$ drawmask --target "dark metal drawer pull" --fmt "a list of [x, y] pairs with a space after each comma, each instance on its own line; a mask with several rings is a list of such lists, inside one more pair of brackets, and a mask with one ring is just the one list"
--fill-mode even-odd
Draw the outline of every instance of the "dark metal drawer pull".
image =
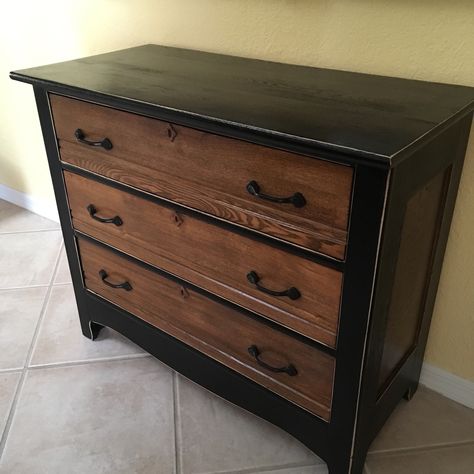
[[107, 286], [118, 289], [123, 289], [127, 291], [133, 290], [131, 284], [127, 281], [124, 282], [119, 284], [114, 284], [106, 280], [108, 276], [107, 272], [103, 269], [99, 270], [99, 274], [102, 280]]
[[90, 141], [85, 139], [85, 135], [83, 131], [80, 129], [76, 129], [75, 134], [76, 139], [81, 143], [91, 146], [104, 148], [105, 150], [109, 150], [113, 148], [112, 142], [107, 138], [105, 138], [100, 141]]
[[122, 219], [121, 219], [118, 215], [111, 218], [104, 218], [96, 215], [97, 211], [94, 205], [90, 203], [87, 207], [88, 212], [91, 217], [96, 220], [102, 223], [112, 223], [117, 226], [121, 226], [123, 223]]
[[269, 365], [260, 359], [260, 352], [257, 346], [253, 345], [248, 348], [249, 354], [254, 357], [258, 364], [268, 370], [272, 372], [279, 373], [286, 373], [290, 376], [295, 376], [298, 372], [294, 365], [290, 364], [285, 367], [273, 367]]
[[257, 289], [267, 294], [274, 296], [285, 296], [291, 299], [291, 300], [295, 300], [301, 297], [301, 293], [298, 289], [294, 287], [290, 287], [289, 289], [282, 291], [274, 291], [264, 287], [259, 284], [260, 278], [256, 272], [252, 270], [247, 275], [247, 279], [249, 282], [257, 287]]
[[260, 187], [257, 182], [252, 180], [247, 184], [246, 188], [249, 194], [253, 195], [259, 198], [273, 202], [280, 203], [290, 203], [299, 208], [305, 206], [306, 202], [305, 198], [301, 193], [297, 192], [289, 197], [277, 197], [261, 193], [260, 192]]

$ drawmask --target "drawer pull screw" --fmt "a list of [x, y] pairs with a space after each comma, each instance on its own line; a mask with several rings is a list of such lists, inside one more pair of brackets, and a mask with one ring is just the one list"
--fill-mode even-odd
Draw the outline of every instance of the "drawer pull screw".
[[247, 184], [246, 188], [248, 193], [261, 199], [277, 203], [290, 203], [299, 208], [305, 206], [306, 200], [302, 194], [298, 192], [294, 193], [292, 196], [286, 197], [277, 197], [265, 194], [260, 192], [260, 186], [256, 181], [252, 180]]
[[271, 290], [263, 286], [259, 282], [260, 278], [256, 272], [252, 270], [247, 275], [247, 279], [251, 284], [255, 285], [257, 289], [264, 293], [274, 296], [284, 296], [290, 298], [291, 300], [295, 300], [301, 297], [301, 293], [298, 289], [294, 287], [290, 287], [289, 289], [282, 291], [277, 291]]
[[119, 289], [123, 289], [127, 291], [131, 291], [133, 289], [132, 288], [131, 284], [127, 281], [123, 282], [124, 283], [115, 284], [108, 281], [107, 280], [108, 276], [107, 272], [103, 269], [102, 268], [99, 272], [99, 276], [100, 276], [102, 281], [108, 286], [112, 288]]
[[94, 205], [90, 203], [87, 207], [87, 210], [89, 214], [93, 219], [98, 221], [102, 223], [112, 223], [117, 226], [121, 226], [123, 223], [122, 219], [118, 216], [118, 215], [111, 218], [104, 218], [96, 215], [97, 211]]
[[176, 213], [174, 213], [173, 219], [177, 227], [180, 227], [183, 223], [183, 219], [180, 214]]
[[293, 364], [289, 364], [288, 366], [282, 367], [275, 367], [271, 366], [260, 359], [260, 351], [256, 345], [251, 345], [248, 349], [249, 354], [256, 360], [259, 365], [272, 372], [279, 373], [286, 373], [290, 376], [294, 376], [298, 374], [297, 370]]
[[105, 138], [99, 141], [90, 141], [85, 139], [85, 135], [83, 131], [80, 129], [76, 129], [75, 134], [77, 141], [83, 144], [85, 144], [89, 146], [100, 147], [104, 148], [106, 150], [111, 150], [113, 147], [112, 142], [107, 138]]

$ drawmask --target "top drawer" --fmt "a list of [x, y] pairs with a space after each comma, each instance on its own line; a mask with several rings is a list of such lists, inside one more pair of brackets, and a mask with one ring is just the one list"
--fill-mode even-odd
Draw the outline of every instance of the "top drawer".
[[[51, 105], [61, 156], [63, 161], [190, 207], [308, 249], [340, 259], [344, 258], [346, 244], [353, 168], [220, 136], [142, 116], [57, 95], [50, 95]], [[101, 141], [108, 138], [106, 146], [89, 146], [85, 141]], [[287, 202], [276, 202], [275, 198], [290, 198]]]

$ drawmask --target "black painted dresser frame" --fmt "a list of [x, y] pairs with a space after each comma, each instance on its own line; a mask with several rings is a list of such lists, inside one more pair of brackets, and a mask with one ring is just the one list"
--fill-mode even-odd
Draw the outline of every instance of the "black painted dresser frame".
[[[183, 375], [230, 401], [286, 430], [327, 462], [331, 474], [361, 473], [369, 445], [395, 406], [403, 396], [410, 398], [417, 388], [427, 336], [472, 118], [470, 113], [457, 117], [455, 123], [445, 123], [429, 143], [418, 149], [411, 148], [407, 155], [399, 154], [390, 166], [383, 162], [370, 164], [356, 156], [317, 150], [302, 142], [182, 115], [170, 110], [158, 110], [153, 106], [57, 85], [35, 83], [34, 90], [55, 193], [83, 331], [86, 337], [94, 339], [103, 325], [115, 329]], [[85, 289], [76, 244], [76, 236], [71, 223], [62, 169], [77, 171], [73, 166], [61, 164], [48, 97], [49, 92], [65, 95], [199, 129], [268, 146], [351, 165], [355, 169], [347, 255], [344, 263], [308, 253], [307, 257], [344, 270], [343, 294], [337, 350], [325, 349], [337, 358], [331, 419], [328, 423], [291, 403], [121, 309], [101, 299]], [[382, 395], [378, 394], [378, 377], [388, 309], [400, 242], [402, 224], [407, 201], [424, 181], [451, 167], [437, 241], [433, 254], [431, 275], [425, 296], [424, 313], [415, 345]], [[161, 199], [115, 184], [144, 197], [169, 205]], [[283, 246], [287, 251], [295, 251], [288, 245], [276, 243], [267, 238], [266, 243]], [[87, 172], [81, 172], [92, 179], [108, 181]], [[247, 232], [234, 225], [235, 232]], [[429, 160], [423, 158], [428, 152], [431, 156]], [[254, 238], [264, 238], [248, 232]]]

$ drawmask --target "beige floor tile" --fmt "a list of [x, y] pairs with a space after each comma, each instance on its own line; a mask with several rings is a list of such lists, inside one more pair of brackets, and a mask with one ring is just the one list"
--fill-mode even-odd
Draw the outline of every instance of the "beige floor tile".
[[54, 280], [54, 284], [71, 283], [71, 276], [67, 259], [64, 247], [61, 252], [58, 268]]
[[36, 325], [40, 315], [47, 289], [46, 287], [38, 287], [13, 290], [0, 290], [0, 369], [23, 368], [25, 364], [27, 355], [32, 341]]
[[417, 451], [406, 453], [400, 453], [388, 455], [371, 455], [368, 459], [368, 466], [371, 474], [472, 474], [474, 471], [474, 444], [461, 446], [440, 448], [433, 450]]
[[371, 452], [401, 449], [436, 445], [448, 443], [463, 442], [469, 440], [474, 440], [474, 410], [465, 407], [421, 386], [420, 386], [413, 399], [409, 402], [402, 400], [377, 437], [370, 448]]
[[140, 354], [144, 354], [143, 350], [116, 332], [108, 328], [104, 328], [97, 339], [93, 341], [83, 336], [81, 329], [72, 285], [53, 286], [35, 346], [31, 363], [32, 366], [38, 365], [102, 359]]
[[12, 204], [4, 200], [0, 200], [0, 233], [7, 232], [21, 232], [43, 230], [59, 229], [59, 224], [55, 222], [37, 215], [27, 210]]
[[152, 358], [134, 360], [97, 363], [78, 366], [30, 370], [19, 398], [15, 414], [0, 465], [0, 474], [33, 474], [129, 474], [133, 473], [152, 474], [173, 474], [175, 460], [174, 445], [172, 377], [170, 370]]
[[50, 282], [60, 247], [61, 239], [61, 235], [60, 231], [46, 231], [42, 232], [11, 234], [0, 234], [0, 288], [11, 288], [35, 285], [48, 285]]
[[323, 462], [292, 437], [279, 429], [251, 414], [225, 401], [179, 376], [178, 381], [178, 419], [179, 429], [178, 433], [181, 447], [182, 474], [218, 472], [228, 470], [253, 469], [299, 463], [312, 463]]
[[20, 378], [20, 373], [7, 372], [9, 373], [0, 373], [0, 438], [1, 438], [10, 411], [14, 396], [15, 391]]

